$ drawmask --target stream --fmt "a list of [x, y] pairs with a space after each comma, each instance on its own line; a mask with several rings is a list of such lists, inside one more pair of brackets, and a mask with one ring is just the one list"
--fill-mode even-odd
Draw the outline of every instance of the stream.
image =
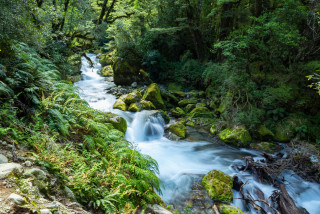
[[[165, 124], [161, 116], [154, 115], [154, 111], [145, 111], [134, 113], [117, 110], [112, 108], [117, 97], [106, 93], [106, 89], [116, 86], [111, 80], [100, 76], [98, 72], [101, 68], [97, 56], [93, 54], [88, 54], [91, 60], [95, 63], [92, 69], [87, 61], [83, 56], [81, 68], [83, 79], [75, 84], [79, 89], [79, 94], [81, 98], [87, 101], [92, 108], [107, 112], [112, 112], [126, 119], [128, 126], [125, 139], [133, 143], [141, 153], [149, 155], [159, 163], [159, 177], [164, 185], [160, 196], [167, 205], [172, 205], [179, 210], [183, 210], [188, 205], [192, 205], [192, 211], [199, 213], [213, 213], [212, 208], [212, 201], [207, 197], [205, 192], [198, 187], [201, 182], [203, 175], [214, 169], [220, 170], [232, 176], [237, 175], [243, 182], [248, 181], [248, 184], [244, 186], [244, 191], [248, 191], [252, 196], [257, 197], [257, 190], [263, 193], [265, 198], [268, 198], [272, 193], [276, 189], [270, 185], [265, 185], [258, 182], [247, 172], [238, 171], [234, 166], [245, 163], [241, 158], [250, 155], [256, 160], [262, 159], [261, 153], [252, 150], [242, 149], [236, 149], [220, 143], [214, 137], [210, 142], [200, 140], [195, 142], [185, 141], [172, 141], [164, 137], [164, 128]], [[320, 214], [320, 185], [318, 184], [305, 181], [301, 178], [290, 171], [285, 171], [282, 176], [286, 179], [284, 183], [290, 196], [292, 197], [297, 206], [302, 207], [311, 214]], [[246, 213], [257, 213], [257, 211], [247, 206], [245, 202], [240, 199], [241, 197], [240, 193], [234, 190], [234, 194], [233, 205], [237, 206]]]

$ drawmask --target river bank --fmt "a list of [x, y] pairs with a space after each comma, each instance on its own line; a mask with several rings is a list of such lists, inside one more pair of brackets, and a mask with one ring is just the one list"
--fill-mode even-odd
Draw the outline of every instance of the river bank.
[[[84, 71], [85, 78], [76, 85], [82, 89], [80, 93], [83, 99], [87, 100], [91, 106], [103, 111], [111, 111], [121, 116], [127, 120], [128, 128], [125, 138], [136, 146], [139, 151], [152, 157], [158, 162], [160, 171], [159, 176], [166, 188], [162, 189], [163, 194], [162, 199], [168, 204], [172, 204], [180, 210], [184, 207], [191, 205], [191, 210], [195, 211], [200, 208], [189, 202], [187, 194], [195, 184], [194, 179], [199, 181], [198, 175], [203, 175], [214, 168], [223, 171], [232, 176], [237, 175], [245, 183], [252, 175], [246, 171], [242, 172], [234, 166], [246, 165], [242, 158], [250, 155], [256, 160], [263, 160], [262, 153], [251, 150], [245, 149], [240, 150], [223, 144], [213, 137], [213, 142], [197, 141], [192, 142], [178, 138], [181, 141], [175, 142], [164, 137], [165, 127], [164, 121], [157, 117], [154, 117], [152, 111], [142, 111], [137, 113], [122, 111], [117, 109], [113, 110], [112, 106], [115, 101], [115, 96], [106, 95], [105, 90], [109, 90], [115, 85], [109, 86], [113, 83], [107, 81], [105, 85], [97, 90], [103, 91], [101, 100], [98, 92], [93, 96], [90, 92], [93, 87], [101, 86], [100, 83], [104, 79], [91, 73], [90, 69]], [[286, 186], [297, 205], [306, 208], [310, 213], [314, 213], [314, 203], [306, 195], [310, 194], [310, 191], [317, 195], [319, 188], [318, 184], [307, 182], [296, 176], [292, 180], [293, 172], [287, 171], [280, 176], [291, 182], [286, 182]], [[277, 188], [273, 187], [269, 183], [264, 184], [251, 178], [252, 182], [244, 187], [252, 195], [257, 196], [257, 188], [264, 194], [264, 198], [268, 199]], [[254, 209], [246, 204], [243, 200], [237, 199], [240, 198], [240, 192], [234, 190], [235, 197], [232, 203], [248, 213], [255, 213]], [[86, 83], [87, 75], [92, 77], [94, 75], [97, 79], [92, 79]], [[204, 213], [209, 212], [204, 210], [199, 211]], [[95, 80], [99, 84], [94, 84]], [[93, 60], [97, 62], [97, 58]], [[88, 95], [85, 91], [89, 91]]]

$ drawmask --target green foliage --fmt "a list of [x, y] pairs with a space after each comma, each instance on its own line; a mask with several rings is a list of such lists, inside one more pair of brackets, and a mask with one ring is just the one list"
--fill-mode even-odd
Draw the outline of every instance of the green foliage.
[[[57, 176], [66, 185], [73, 190], [78, 201], [86, 205], [91, 204], [93, 209], [102, 210], [107, 213], [134, 213], [137, 207], [155, 203], [160, 203], [160, 199], [156, 192], [161, 193], [161, 182], [157, 176], [158, 170], [158, 165], [151, 157], [140, 153], [127, 142], [123, 140], [124, 133], [120, 132], [108, 123], [108, 115], [90, 108], [85, 101], [81, 100], [76, 93], [76, 89], [71, 85], [60, 80], [59, 73], [56, 66], [51, 61], [41, 58], [33, 49], [22, 43], [15, 43], [14, 50], [17, 56], [13, 59], [14, 63], [1, 67], [0, 77], [1, 83], [0, 110], [0, 138], [30, 147], [36, 150], [34, 154], [46, 169]], [[24, 118], [27, 109], [32, 109], [32, 114], [28, 114], [28, 119]]]

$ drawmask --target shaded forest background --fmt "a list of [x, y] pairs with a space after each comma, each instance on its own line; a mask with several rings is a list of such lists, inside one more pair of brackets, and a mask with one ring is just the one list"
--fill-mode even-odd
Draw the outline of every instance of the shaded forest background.
[[[79, 191], [77, 197], [83, 203], [93, 202], [95, 208], [105, 210], [134, 210], [138, 205], [161, 201], [153, 189], [160, 190], [160, 182], [153, 173], [157, 171], [157, 164], [150, 158], [137, 153], [131, 153], [130, 146], [122, 140], [123, 133], [104, 123], [111, 117], [91, 109], [79, 98], [71, 84], [78, 79], [82, 53], [93, 51], [101, 54], [100, 58], [103, 65], [112, 65], [115, 74], [128, 69], [135, 75], [142, 69], [146, 71], [152, 80], [172, 90], [190, 91], [194, 89], [205, 91], [207, 101], [215, 108], [221, 122], [227, 127], [244, 126], [255, 136], [262, 126], [276, 133], [278, 128], [285, 131], [284, 141], [296, 138], [316, 144], [320, 144], [320, 30], [319, 21], [320, 1], [314, 0], [130, 0], [0, 0], [0, 128], [0, 137], [17, 145], [22, 142], [44, 154], [40, 157], [43, 165], [61, 177], [71, 189]], [[59, 155], [45, 149], [49, 139], [67, 145], [75, 145], [73, 154], [67, 151], [60, 158], [48, 159], [47, 155]], [[88, 178], [93, 186], [86, 187], [79, 181], [81, 173], [88, 173], [93, 167], [101, 177], [110, 179], [105, 183], [92, 177]], [[114, 169], [105, 174], [103, 169], [98, 169], [95, 159], [107, 169]], [[67, 167], [75, 170], [72, 178], [63, 169]], [[65, 165], [68, 158], [78, 161], [71, 166]], [[118, 166], [118, 160], [125, 160], [122, 166]], [[117, 189], [118, 182], [126, 184]], [[147, 181], [139, 186], [141, 180]]]

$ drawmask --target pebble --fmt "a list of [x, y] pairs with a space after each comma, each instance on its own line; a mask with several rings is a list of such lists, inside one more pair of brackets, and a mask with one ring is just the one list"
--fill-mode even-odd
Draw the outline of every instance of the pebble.
[[25, 164], [27, 167], [31, 167], [32, 165], [31, 161], [26, 161]]
[[1, 154], [0, 155], [0, 164], [7, 163], [8, 163], [8, 158], [5, 156]]
[[21, 196], [14, 193], [13, 193], [7, 198], [12, 201], [16, 204], [18, 205], [22, 205], [22, 204], [26, 203], [26, 199]]
[[52, 212], [48, 209], [41, 209], [40, 212], [40, 214], [52, 214]]

